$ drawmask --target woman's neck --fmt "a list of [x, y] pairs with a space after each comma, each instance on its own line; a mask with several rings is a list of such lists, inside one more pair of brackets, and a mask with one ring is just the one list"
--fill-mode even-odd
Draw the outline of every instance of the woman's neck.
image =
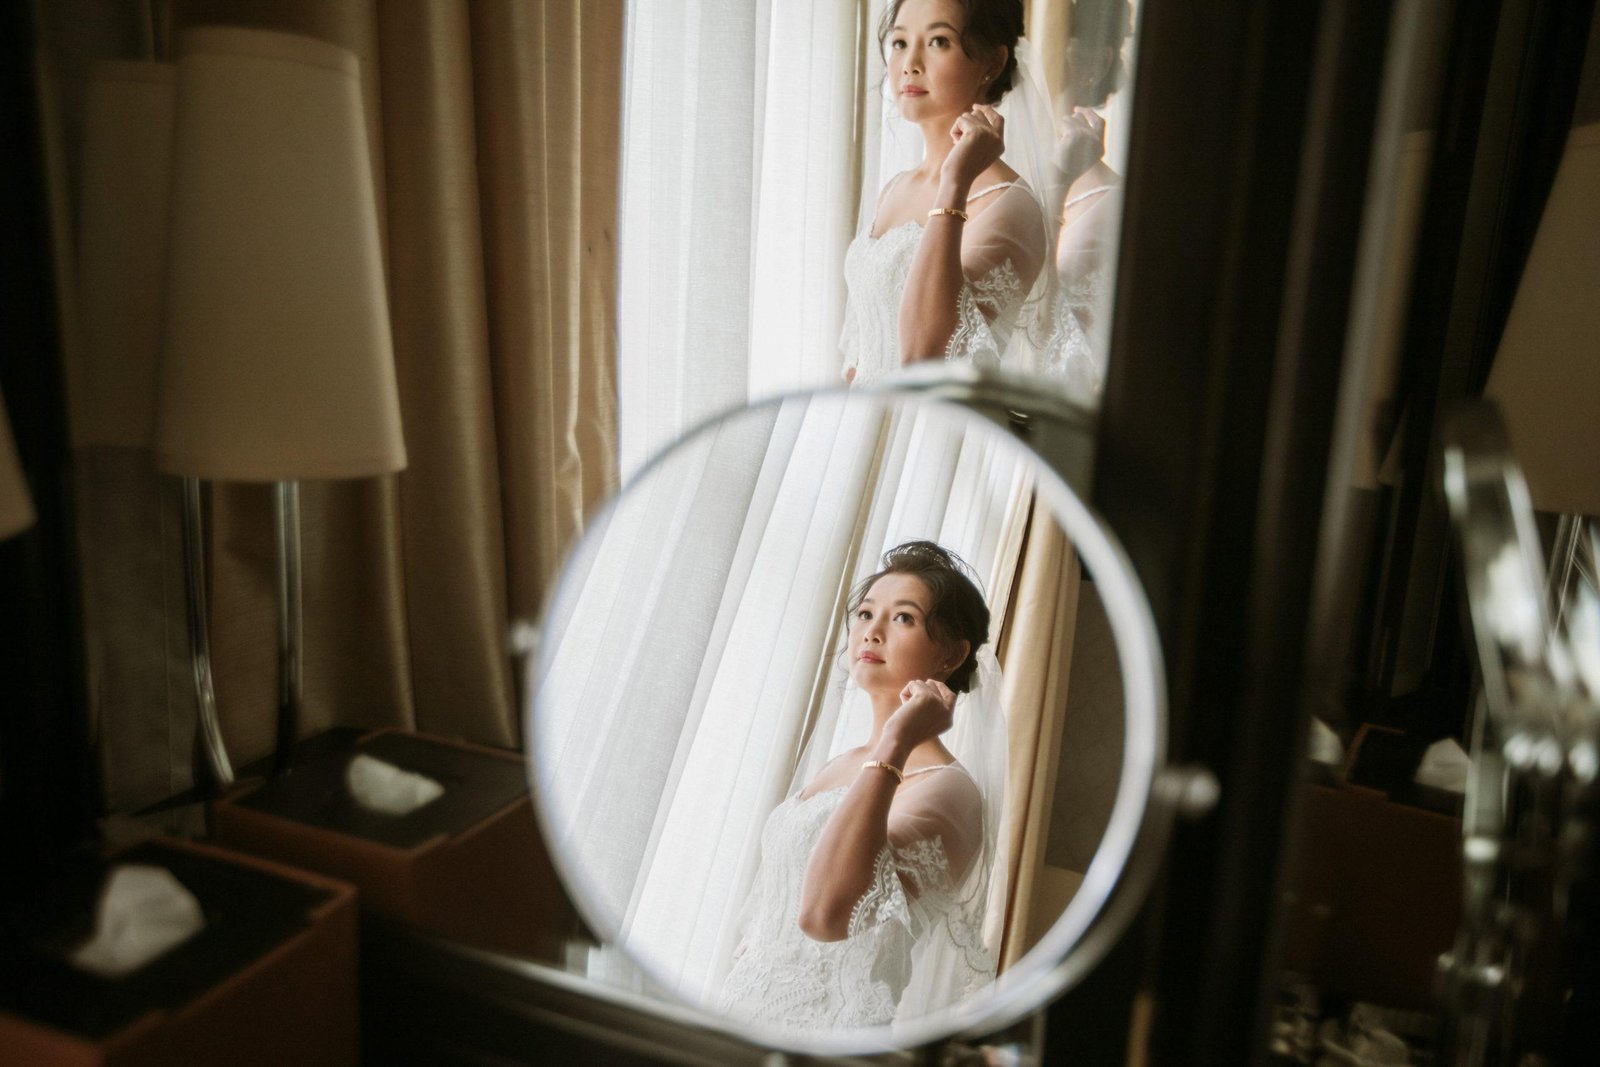
[[899, 707], [901, 703], [898, 693], [890, 691], [877, 691], [869, 694], [873, 711], [873, 728], [869, 744], [877, 742], [882, 736], [885, 726], [889, 719]]
[[921, 124], [921, 130], [924, 141], [925, 151], [922, 163], [916, 168], [915, 172], [918, 178], [930, 182], [937, 181], [941, 175], [943, 164], [954, 145], [949, 133], [955, 121], [940, 118], [927, 121]]
[[[871, 734], [863, 748], [869, 750], [874, 749], [882, 738], [887, 722], [901, 704], [898, 692], [888, 691], [870, 693], [873, 712], [873, 726]], [[936, 737], [920, 743], [907, 757], [907, 764], [926, 764], [947, 762], [948, 758], [942, 744]]]

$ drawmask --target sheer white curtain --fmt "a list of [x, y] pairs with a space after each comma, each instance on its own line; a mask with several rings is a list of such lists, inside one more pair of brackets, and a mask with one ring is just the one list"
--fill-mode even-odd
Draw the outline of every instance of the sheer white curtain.
[[839, 381], [838, 340], [843, 304], [842, 260], [854, 228], [861, 180], [865, 72], [873, 34], [864, 0], [810, 0], [806, 3], [774, 3], [770, 0], [631, 0], [627, 12], [619, 254], [619, 437], [621, 468], [625, 476], [688, 427], [751, 398]]
[[793, 766], [799, 730], [824, 664], [883, 419], [863, 419], [861, 409], [800, 398], [759, 409], [695, 439], [652, 470], [600, 520], [557, 599], [533, 732], [534, 754], [561, 851], [582, 856], [582, 873], [625, 942], [657, 977], [688, 984], [706, 980], [736, 877], [761, 829], [750, 813], [774, 806]]
[[590, 902], [601, 902], [603, 922], [654, 978], [694, 1000], [713, 1000], [736, 942], [738, 912], [758, 862], [760, 829], [795, 775], [797, 754], [810, 729], [841, 747], [852, 729], [840, 723], [845, 676], [837, 657], [843, 599], [853, 581], [875, 570], [883, 549], [910, 539], [935, 539], [969, 560], [985, 585], [997, 621], [1010, 586], [1032, 483], [1022, 451], [998, 431], [946, 412], [890, 412], [869, 399], [835, 394], [762, 407], [697, 438], [645, 475], [596, 526], [557, 599], [532, 740], [546, 808], [563, 854], [577, 855]]

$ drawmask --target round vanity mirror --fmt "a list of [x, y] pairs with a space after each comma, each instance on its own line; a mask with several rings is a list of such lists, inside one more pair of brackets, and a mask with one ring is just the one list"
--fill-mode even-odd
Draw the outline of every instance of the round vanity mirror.
[[[1159, 653], [1145, 598], [1114, 538], [1066, 482], [1026, 442], [1057, 416], [1008, 401], [972, 408], [920, 393], [851, 391], [802, 394], [748, 407], [700, 428], [658, 457], [597, 517], [569, 562], [543, 621], [529, 685], [528, 756], [541, 819], [559, 869], [588, 925], [642, 974], [650, 989], [685, 1002], [697, 1017], [774, 1047], [821, 1053], [866, 1052], [994, 1029], [1028, 1013], [1076, 979], [1113, 939], [1165, 831], [1164, 695]], [[982, 382], [960, 387], [969, 401], [982, 400]]]

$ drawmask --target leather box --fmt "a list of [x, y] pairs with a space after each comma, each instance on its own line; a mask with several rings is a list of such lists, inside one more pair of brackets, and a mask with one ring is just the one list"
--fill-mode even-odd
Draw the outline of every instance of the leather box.
[[[0, 963], [0, 1063], [125, 1067], [174, 1064], [346, 1065], [358, 1061], [357, 914], [354, 889], [348, 884], [204, 845], [164, 839], [138, 845], [104, 861], [84, 861], [41, 880], [38, 890], [8, 904], [4, 951]], [[108, 868], [116, 862], [164, 866], [198, 899], [207, 921], [203, 930], [122, 978], [106, 978], [77, 969], [66, 960], [70, 950], [92, 932], [96, 902]]]
[[[312, 739], [301, 745], [286, 775], [244, 786], [214, 804], [214, 831], [219, 843], [356, 884], [364, 914], [403, 923], [481, 948], [546, 959], [555, 959], [569, 927], [571, 911], [547, 858], [529, 799], [521, 754], [393, 729], [356, 737]], [[383, 815], [363, 808], [350, 794], [345, 777], [352, 759], [361, 752], [443, 784], [445, 795], [404, 816]]]
[[1286, 920], [1286, 965], [1312, 979], [1327, 995], [1412, 1010], [1436, 1010], [1437, 957], [1452, 945], [1460, 920], [1462, 894], [1461, 819], [1393, 801], [1381, 793], [1358, 787], [1306, 786]]

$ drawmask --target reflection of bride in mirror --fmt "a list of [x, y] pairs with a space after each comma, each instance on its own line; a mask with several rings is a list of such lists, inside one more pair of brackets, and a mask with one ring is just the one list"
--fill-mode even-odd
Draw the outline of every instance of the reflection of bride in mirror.
[[982, 936], [1005, 784], [1005, 729], [992, 654], [981, 650], [989, 634], [989, 608], [959, 558], [934, 543], [917, 540], [888, 551], [881, 570], [860, 582], [851, 594], [846, 650], [850, 676], [871, 712], [865, 743], [841, 752], [809, 779], [806, 759], [788, 796], [768, 817], [761, 839], [761, 857], [722, 998], [724, 1008], [747, 1021], [800, 1030], [875, 1025], [924, 1014], [973, 991], [995, 977], [995, 957]]
[[1053, 329], [1042, 360], [1045, 372], [1062, 378], [1081, 396], [1098, 395], [1104, 379], [1107, 324], [1121, 208], [1121, 176], [1106, 162], [1106, 120], [1100, 112], [1120, 86], [1125, 67], [1122, 51], [1131, 27], [1132, 12], [1125, 0], [1075, 0], [1072, 9], [1072, 32], [1068, 49], [1067, 89], [1060, 102], [1061, 119], [1055, 160], [1062, 197], [1056, 248]]
[[[908, 124], [920, 131], [921, 157], [919, 163], [888, 178], [845, 258], [847, 297], [841, 343], [846, 381], [866, 384], [915, 361], [942, 359], [996, 365], [1006, 358], [1020, 326], [1024, 332], [1042, 315], [1050, 242], [1043, 209], [1042, 171], [1018, 158], [1037, 149], [1036, 117], [1019, 119], [1024, 128], [1008, 133], [1005, 113], [1030, 86], [1018, 62], [1024, 14], [1021, 0], [889, 0], [878, 36], [885, 60], [885, 90], [893, 99], [884, 137], [887, 144], [905, 136], [898, 128]], [[1032, 184], [1002, 157], [1002, 152], [1036, 176]], [[1032, 113], [1048, 115], [1048, 108], [1036, 104]]]

